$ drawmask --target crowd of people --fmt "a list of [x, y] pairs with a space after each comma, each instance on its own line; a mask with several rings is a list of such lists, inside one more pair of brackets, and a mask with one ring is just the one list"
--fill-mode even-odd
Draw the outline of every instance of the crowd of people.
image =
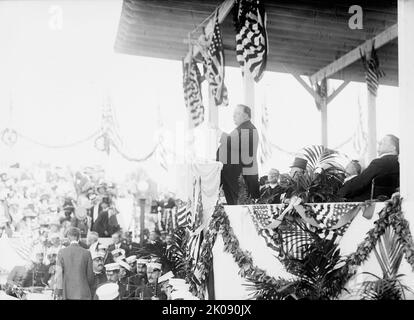
[[[80, 299], [99, 298], [99, 293], [105, 298], [107, 288], [114, 288], [107, 285], [100, 291], [96, 291], [102, 284], [117, 283], [119, 291], [117, 299], [145, 299], [157, 296], [166, 297], [158, 287], [152, 296], [153, 287], [161, 273], [162, 267], [155, 256], [139, 256], [140, 249], [149, 244], [157, 244], [165, 247], [170, 246], [173, 232], [171, 221], [164, 219], [151, 220], [153, 224], [146, 223], [147, 228], [143, 231], [143, 240], [138, 244], [135, 240], [140, 238], [140, 234], [129, 229], [123, 230], [117, 220], [119, 212], [117, 200], [121, 193], [116, 185], [102, 179], [102, 172], [90, 169], [73, 173], [67, 170], [48, 166], [24, 169], [16, 165], [0, 172], [0, 237], [24, 238], [30, 245], [28, 255], [23, 257], [26, 263], [14, 267], [8, 275], [7, 282], [4, 288], [9, 295], [18, 296], [24, 291], [54, 292], [56, 298]], [[152, 202], [152, 211], [158, 212], [175, 207], [175, 202], [169, 193]], [[80, 272], [79, 266], [61, 267], [74, 262], [72, 257], [78, 257], [80, 264], [87, 267], [86, 272]], [[65, 260], [65, 253], [69, 250], [74, 251], [70, 259]], [[67, 280], [81, 275], [88, 275], [86, 279]], [[69, 281], [69, 286], [64, 285], [65, 281]], [[108, 241], [112, 242], [109, 246], [105, 245]], [[69, 289], [75, 288], [75, 294]], [[79, 287], [85, 288], [79, 293]], [[72, 270], [72, 275], [65, 273]], [[89, 256], [84, 253], [89, 252]]]
[[[15, 297], [20, 290], [25, 288], [41, 292], [48, 288], [54, 294], [55, 299], [95, 299], [99, 300], [116, 299], [123, 300], [127, 299], [146, 300], [179, 298], [175, 292], [179, 290], [182, 296], [184, 283], [179, 279], [174, 279], [174, 275], [163, 265], [160, 258], [153, 255], [142, 256], [140, 248], [146, 245], [134, 242], [129, 232], [122, 233], [116, 231], [112, 236], [112, 242], [108, 245], [100, 242], [98, 234], [94, 231], [90, 231], [85, 242], [81, 238], [81, 230], [75, 227], [70, 227], [66, 235], [69, 243], [63, 244], [56, 240], [47, 251], [47, 258], [41, 250], [35, 251], [34, 258], [25, 265], [14, 267], [9, 274], [4, 288], [7, 294]], [[172, 245], [169, 238], [161, 238], [160, 233], [155, 231], [150, 234], [148, 243], [159, 243], [165, 246]]]

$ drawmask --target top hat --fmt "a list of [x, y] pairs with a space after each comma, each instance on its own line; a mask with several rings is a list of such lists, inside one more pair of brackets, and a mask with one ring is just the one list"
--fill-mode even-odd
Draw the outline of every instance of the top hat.
[[293, 164], [289, 167], [293, 168], [291, 167], [299, 168], [303, 170], [306, 170], [307, 162], [309, 162], [305, 159], [297, 157], [295, 157]]

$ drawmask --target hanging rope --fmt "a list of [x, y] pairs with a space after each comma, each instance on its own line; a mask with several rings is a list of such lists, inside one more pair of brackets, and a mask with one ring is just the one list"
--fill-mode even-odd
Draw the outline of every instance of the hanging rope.
[[92, 139], [100, 133], [100, 130], [97, 130], [97, 131], [88, 136], [84, 138], [70, 143], [59, 145], [55, 145], [47, 144], [37, 141], [36, 140], [29, 137], [18, 132], [16, 133], [19, 137], [38, 145], [47, 148], [56, 149], [73, 147], [80, 144], [84, 143]]
[[123, 152], [120, 149], [112, 140], [110, 143], [118, 153], [125, 159], [129, 161], [139, 162], [143, 162], [147, 160], [152, 157], [155, 153], [159, 145], [160, 144], [156, 144], [153, 148], [153, 149], [149, 154], [144, 157], [140, 158], [134, 158], [127, 155]]

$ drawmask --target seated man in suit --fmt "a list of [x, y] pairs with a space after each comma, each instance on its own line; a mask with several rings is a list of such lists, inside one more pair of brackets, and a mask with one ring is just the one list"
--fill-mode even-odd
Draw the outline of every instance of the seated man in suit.
[[281, 194], [284, 192], [282, 187], [280, 186], [278, 182], [280, 174], [278, 170], [276, 169], [270, 169], [270, 170], [268, 174], [268, 181], [264, 188], [261, 191], [261, 193], [260, 198], [258, 202], [260, 203], [267, 204], [275, 204], [280, 203]]
[[378, 148], [378, 158], [374, 159], [363, 172], [345, 183], [338, 193], [338, 195], [350, 201], [356, 201], [354, 202], [369, 200], [371, 197], [371, 191], [373, 191], [373, 198], [377, 198], [379, 196], [385, 196], [390, 198], [391, 196], [399, 186], [399, 164], [398, 160], [399, 148], [399, 139], [393, 135], [386, 135], [380, 142]]

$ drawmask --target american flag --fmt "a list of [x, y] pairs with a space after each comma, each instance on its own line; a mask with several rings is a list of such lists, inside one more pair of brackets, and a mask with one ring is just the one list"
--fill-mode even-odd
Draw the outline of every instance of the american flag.
[[247, 207], [252, 219], [256, 229], [259, 235], [264, 238], [267, 246], [272, 249], [279, 253], [280, 251], [274, 240], [275, 234], [274, 230], [267, 228], [272, 222], [280, 217], [287, 205], [283, 204], [272, 204], [270, 205], [253, 205]]
[[214, 102], [216, 106], [228, 106], [228, 94], [227, 89], [224, 83], [225, 71], [225, 63], [223, 46], [221, 34], [218, 19], [218, 11], [216, 14], [214, 30], [213, 30], [207, 51], [208, 52], [203, 53], [204, 63], [204, 76], [207, 80], [209, 84], [209, 89], [211, 94], [214, 98]]
[[377, 92], [379, 84], [379, 78], [385, 76], [385, 74], [379, 67], [380, 63], [375, 49], [374, 43], [373, 41], [370, 59], [367, 59], [366, 55], [361, 52], [361, 57], [365, 71], [366, 82], [369, 92], [375, 96], [377, 96]]
[[187, 227], [190, 225], [191, 225], [192, 218], [191, 205], [191, 201], [188, 201], [188, 203], [184, 203], [180, 208], [178, 208], [176, 213], [177, 225], [179, 227]]
[[204, 120], [204, 108], [202, 99], [201, 86], [201, 75], [198, 67], [194, 59], [192, 57], [189, 62], [183, 62], [183, 82], [185, 103], [188, 111], [191, 118], [191, 126], [194, 128], [200, 125]]
[[352, 221], [353, 217], [353, 213], [360, 208], [360, 203], [354, 203], [350, 202], [348, 203], [316, 203], [306, 204], [306, 207], [312, 211], [313, 218], [315, 219], [319, 226], [321, 232], [325, 237], [330, 238], [335, 234], [341, 237], [346, 231]]
[[266, 29], [266, 13], [263, 4], [258, 0], [238, 0], [235, 5], [236, 7], [234, 19], [235, 28], [237, 33], [236, 38], [236, 53], [237, 59], [243, 71], [245, 64], [246, 64], [255, 81], [258, 82], [262, 77], [266, 68], [267, 60], [268, 45]]
[[194, 224], [192, 227], [194, 230], [196, 229], [202, 224], [203, 220], [203, 212], [202, 193], [201, 182], [201, 178], [200, 176], [198, 180], [199, 188], [198, 197], [195, 211]]
[[272, 152], [271, 146], [268, 140], [267, 139], [267, 135], [269, 119], [266, 103], [264, 103], [262, 107], [261, 125], [260, 130], [260, 136], [259, 153], [259, 157], [261, 165], [262, 165], [267, 161], [270, 159]]
[[167, 151], [165, 145], [164, 137], [162, 133], [160, 133], [158, 139], [158, 144], [156, 152], [156, 156], [162, 168], [166, 171], [168, 171], [167, 155]]

